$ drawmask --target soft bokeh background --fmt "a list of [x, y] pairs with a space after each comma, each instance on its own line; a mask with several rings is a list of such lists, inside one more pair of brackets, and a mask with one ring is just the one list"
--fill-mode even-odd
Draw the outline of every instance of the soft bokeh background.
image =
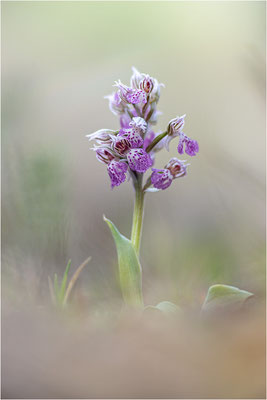
[[[133, 191], [131, 185], [126, 183], [111, 191], [105, 167], [96, 160], [84, 135], [104, 127], [118, 129], [118, 120], [110, 112], [103, 96], [111, 92], [113, 82], [119, 78], [128, 84], [132, 66], [155, 77], [167, 87], [162, 92], [158, 108], [164, 113], [159, 117], [158, 130], [165, 129], [170, 118], [187, 113], [185, 132], [200, 143], [200, 153], [191, 159], [188, 177], [175, 182], [167, 191], [147, 195], [141, 259], [144, 275], [143, 285], [145, 302], [150, 305], [166, 299], [195, 310], [199, 308], [210, 285], [216, 283], [231, 284], [255, 293], [260, 300], [264, 299], [265, 281], [265, 2], [2, 2], [2, 275], [3, 313], [20, 306], [40, 305], [49, 300], [47, 278], [55, 273], [62, 274], [70, 257], [73, 269], [91, 254], [92, 260], [82, 273], [73, 294], [73, 300], [87, 311], [121, 303], [116, 273], [116, 251], [109, 231], [102, 219], [103, 213], [114, 222], [125, 235], [129, 235], [133, 208]], [[163, 152], [158, 155], [157, 166], [161, 167], [176, 154], [177, 143], [172, 143], [170, 153]]]

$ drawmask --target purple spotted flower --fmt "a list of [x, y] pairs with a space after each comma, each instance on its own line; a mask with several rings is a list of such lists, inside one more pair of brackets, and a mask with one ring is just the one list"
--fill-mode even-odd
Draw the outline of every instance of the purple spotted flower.
[[134, 117], [129, 124], [129, 128], [120, 130], [118, 136], [121, 136], [125, 138], [129, 143], [131, 148], [138, 148], [142, 147], [144, 141], [142, 136], [143, 136], [145, 132], [147, 127], [147, 123], [146, 122], [143, 118], [139, 117]]
[[140, 148], [143, 144], [144, 141], [142, 137], [138, 132], [137, 130], [133, 129], [129, 129], [129, 132], [127, 136], [127, 140], [128, 140], [131, 146], [131, 148]]
[[169, 170], [173, 178], [174, 179], [185, 176], [187, 173], [187, 166], [189, 166], [189, 164], [186, 164], [186, 161], [180, 160], [176, 158], [171, 158], [167, 165], [164, 167]]
[[170, 121], [167, 129], [168, 134], [165, 139], [165, 141], [164, 143], [167, 150], [169, 151], [169, 144], [171, 140], [175, 138], [180, 136], [181, 133], [185, 123], [184, 119], [186, 115], [182, 115], [184, 116], [178, 117], [178, 116]]
[[129, 143], [129, 147], [132, 148], [138, 148], [142, 147], [143, 143], [143, 139], [141, 135], [139, 134], [138, 130], [136, 130], [130, 127], [131, 128], [126, 129], [122, 129], [119, 131], [118, 138], [124, 138]]
[[179, 135], [183, 128], [185, 123], [184, 120], [186, 114], [180, 117], [178, 116], [170, 121], [168, 125], [168, 135], [174, 137]]
[[129, 124], [131, 127], [141, 134], [144, 134], [146, 132], [147, 128], [147, 123], [144, 118], [138, 117], [134, 117]]
[[99, 161], [103, 163], [108, 164], [115, 158], [114, 153], [107, 147], [93, 147], [95, 148], [91, 148], [96, 152], [96, 156]]
[[126, 174], [128, 167], [126, 163], [125, 162], [117, 161], [114, 160], [110, 162], [107, 169], [108, 169], [108, 173], [111, 180], [111, 187], [118, 186], [126, 180]]
[[153, 83], [153, 78], [151, 78], [147, 75], [143, 73], [141, 73], [134, 67], [132, 67], [133, 74], [132, 75], [130, 80], [131, 86], [131, 87], [135, 89], [142, 89], [142, 82], [143, 82], [145, 78], [150, 78]]
[[131, 69], [133, 70], [133, 74], [131, 78], [131, 86], [136, 89], [140, 89], [142, 90], [149, 95], [149, 101], [151, 102], [158, 101], [160, 96], [160, 88], [165, 85], [161, 84], [163, 83], [158, 83], [157, 79], [151, 77], [147, 74], [141, 73], [134, 67]]
[[194, 156], [197, 154], [199, 150], [199, 146], [197, 141], [192, 139], [191, 139], [183, 133], [181, 133], [178, 146], [178, 152], [179, 154], [183, 154], [184, 153], [183, 149], [185, 144], [185, 152], [190, 156]]
[[152, 78], [148, 75], [146, 75], [144, 79], [140, 82], [140, 88], [144, 91], [149, 94], [152, 92], [154, 86], [154, 82], [153, 78]]
[[165, 190], [166, 189], [171, 185], [173, 179], [172, 175], [168, 169], [156, 169], [152, 168], [151, 182], [153, 186], [157, 189]]
[[119, 156], [123, 156], [131, 147], [130, 142], [123, 136], [119, 134], [116, 137], [112, 138], [113, 142], [113, 146], [112, 147], [115, 153], [119, 155]]
[[85, 136], [91, 141], [94, 140], [99, 144], [109, 144], [113, 141], [111, 139], [112, 137], [115, 133], [115, 131], [108, 129], [103, 129], [99, 130], [94, 133]]
[[123, 102], [132, 104], [145, 103], [147, 102], [147, 97], [146, 92], [143, 92], [145, 91], [139, 89], [139, 90], [128, 87], [126, 85], [122, 84], [120, 80], [117, 82], [115, 82], [115, 86], [118, 87], [120, 97]]
[[[187, 166], [190, 164], [185, 164], [185, 161], [179, 160], [176, 158], [172, 158], [165, 167], [164, 169], [156, 169], [152, 168], [152, 173], [150, 179], [151, 179], [151, 183], [155, 189], [162, 190], [164, 190], [168, 188], [171, 184], [174, 179], [182, 177], [186, 175], [187, 171]], [[151, 189], [146, 190], [151, 192]]]
[[153, 162], [150, 155], [144, 150], [140, 148], [140, 149], [131, 149], [127, 155], [127, 158], [130, 169], [137, 172], [143, 173], [145, 172], [152, 166]]
[[186, 136], [182, 130], [184, 126], [184, 119], [185, 115], [181, 116], [183, 117], [177, 117], [171, 120], [168, 125], [167, 132], [168, 134], [165, 139], [165, 146], [169, 151], [169, 144], [172, 139], [178, 136], [179, 138], [178, 148], [177, 149], [179, 154], [183, 154], [184, 152], [184, 145], [185, 147], [185, 152], [190, 156], [194, 156], [198, 153], [199, 149], [199, 146], [197, 141], [189, 138], [190, 137]]

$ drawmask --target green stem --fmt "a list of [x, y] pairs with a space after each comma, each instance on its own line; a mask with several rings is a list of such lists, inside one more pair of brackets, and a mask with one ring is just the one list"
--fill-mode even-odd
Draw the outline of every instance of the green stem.
[[134, 186], [135, 188], [135, 202], [133, 216], [132, 228], [131, 239], [133, 245], [136, 251], [137, 255], [139, 255], [140, 244], [142, 231], [143, 216], [144, 206], [144, 193], [142, 189], [142, 175], [139, 175], [137, 180]]
[[169, 133], [167, 132], [163, 132], [162, 134], [158, 135], [146, 149], [146, 151], [147, 153], [151, 151], [156, 145], [159, 142]]

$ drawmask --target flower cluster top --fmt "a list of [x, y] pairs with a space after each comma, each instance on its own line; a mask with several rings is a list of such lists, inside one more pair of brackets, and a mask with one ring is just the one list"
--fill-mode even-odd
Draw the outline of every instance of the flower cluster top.
[[[120, 129], [116, 131], [108, 129], [102, 129], [92, 134], [88, 135], [89, 141], [95, 140], [94, 150], [99, 161], [107, 165], [107, 169], [111, 182], [111, 187], [118, 186], [125, 181], [127, 175], [134, 180], [153, 166], [156, 152], [165, 147], [168, 151], [170, 142], [175, 136], [179, 138], [177, 150], [179, 154], [186, 153], [190, 156], [195, 156], [199, 149], [197, 141], [190, 139], [183, 131], [185, 115], [171, 119], [165, 132], [154, 133], [152, 127], [156, 122], [160, 113], [157, 109], [157, 104], [160, 97], [160, 90], [163, 84], [159, 84], [156, 79], [133, 68], [133, 73], [129, 87], [119, 81], [114, 83], [117, 91], [106, 97], [109, 101], [109, 109], [120, 118]], [[163, 169], [152, 168], [152, 171], [143, 189], [149, 191], [163, 190], [169, 187], [174, 179], [185, 176], [189, 164], [176, 158], [172, 158]]]

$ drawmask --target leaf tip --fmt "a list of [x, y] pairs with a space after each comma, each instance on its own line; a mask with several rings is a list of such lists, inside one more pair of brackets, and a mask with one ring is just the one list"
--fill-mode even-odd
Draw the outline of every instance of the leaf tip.
[[252, 297], [254, 294], [245, 290], [242, 290], [236, 287], [227, 285], [220, 284], [216, 284], [211, 286], [208, 290], [207, 295], [204, 302], [202, 306], [202, 311], [208, 311], [222, 309], [222, 308], [237, 307], [241, 306], [247, 299]]
[[111, 226], [112, 224], [112, 222], [107, 218], [106, 217], [104, 213], [103, 215], [103, 219], [107, 224], [107, 225]]

